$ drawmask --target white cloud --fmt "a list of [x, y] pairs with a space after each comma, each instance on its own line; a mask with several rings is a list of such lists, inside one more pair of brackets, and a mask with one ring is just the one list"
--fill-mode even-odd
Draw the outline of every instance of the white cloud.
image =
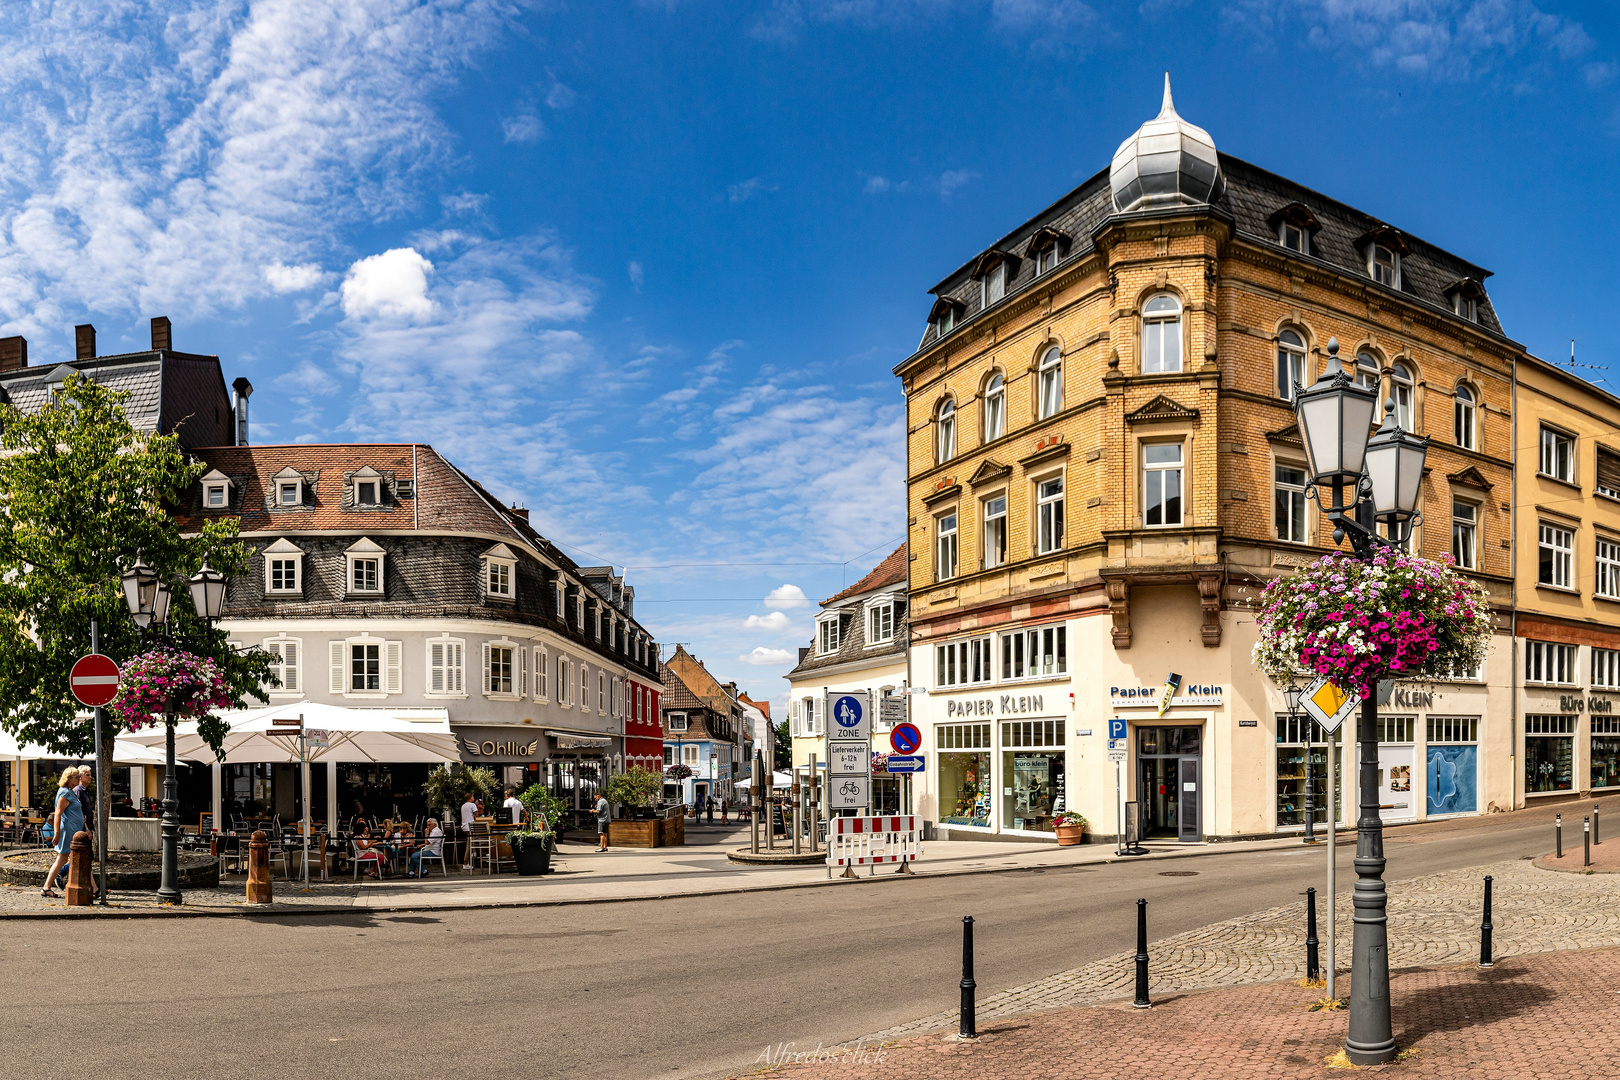
[[1079, 44], [1094, 32], [1099, 20], [1096, 10], [1081, 0], [992, 0], [992, 18], [997, 29], [1014, 34], [1032, 36], [1032, 46], [1049, 49], [1057, 46]]
[[867, 178], [863, 186], [863, 193], [869, 195], [883, 194], [889, 192], [904, 192], [910, 188], [910, 181], [895, 181], [880, 175], [874, 175]]
[[729, 201], [733, 204], [739, 204], [745, 202], [761, 192], [770, 193], [778, 190], [776, 185], [767, 183], [763, 178], [755, 177], [741, 183], [729, 185], [727, 189]]
[[263, 272], [264, 278], [274, 293], [285, 294], [306, 291], [322, 283], [328, 276], [317, 263], [308, 263], [291, 266], [286, 265], [278, 261], [266, 266]]
[[949, 202], [958, 190], [965, 186], [978, 177], [976, 172], [965, 170], [947, 170], [940, 175], [939, 182], [939, 190], [942, 201]]
[[432, 314], [433, 306], [428, 296], [427, 276], [433, 269], [433, 264], [413, 248], [397, 248], [356, 261], [350, 268], [341, 286], [342, 305], [345, 315], [352, 319], [369, 317], [422, 319]]
[[761, 629], [773, 631], [780, 631], [788, 627], [791, 623], [790, 617], [780, 611], [773, 611], [764, 616], [754, 615], [749, 615], [744, 624], [746, 629]]
[[630, 261], [627, 268], [628, 277], [633, 287], [639, 292], [640, 289], [644, 282], [644, 269], [642, 264], [638, 261]]
[[503, 119], [501, 124], [505, 142], [521, 144], [537, 142], [548, 133], [543, 121], [535, 113], [524, 111]]
[[545, 102], [547, 106], [555, 110], [562, 110], [571, 107], [576, 100], [578, 95], [574, 90], [560, 82], [555, 82], [546, 96]]
[[803, 591], [799, 586], [791, 584], [784, 584], [768, 593], [764, 599], [765, 603], [771, 606], [781, 608], [802, 608], [810, 606], [810, 602]]
[[788, 650], [767, 648], [763, 646], [757, 646], [750, 652], [742, 655], [737, 658], [739, 662], [754, 666], [780, 665], [791, 662], [795, 655]]

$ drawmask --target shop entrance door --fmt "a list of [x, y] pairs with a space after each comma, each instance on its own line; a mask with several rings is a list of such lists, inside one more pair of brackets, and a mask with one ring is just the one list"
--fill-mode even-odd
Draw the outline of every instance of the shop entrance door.
[[1137, 729], [1139, 790], [1138, 799], [1143, 809], [1145, 837], [1197, 841], [1201, 839], [1200, 794], [1201, 727], [1143, 727]]

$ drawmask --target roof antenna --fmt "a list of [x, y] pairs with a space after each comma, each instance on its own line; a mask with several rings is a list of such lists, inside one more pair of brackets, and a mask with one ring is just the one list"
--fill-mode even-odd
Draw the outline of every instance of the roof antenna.
[[[1575, 344], [1578, 339], [1571, 337], [1570, 342], [1570, 357], [1568, 365], [1572, 375], [1576, 373], [1576, 368], [1583, 368], [1591, 370], [1604, 370], [1603, 365], [1594, 365], [1582, 363], [1577, 363], [1575, 355]], [[1607, 381], [1603, 379], [1588, 379], [1595, 385]]]

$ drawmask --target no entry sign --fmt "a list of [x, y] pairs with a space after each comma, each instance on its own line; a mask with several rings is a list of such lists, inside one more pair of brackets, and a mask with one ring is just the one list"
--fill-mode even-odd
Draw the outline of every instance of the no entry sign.
[[117, 695], [119, 687], [119, 668], [111, 658], [97, 652], [83, 656], [75, 662], [70, 674], [70, 687], [75, 697], [86, 706], [97, 707], [110, 703]]

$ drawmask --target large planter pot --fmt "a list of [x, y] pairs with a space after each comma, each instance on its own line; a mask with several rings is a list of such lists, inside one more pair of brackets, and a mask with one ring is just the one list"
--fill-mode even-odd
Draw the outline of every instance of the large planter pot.
[[549, 871], [551, 856], [551, 843], [547, 841], [525, 843], [514, 846], [514, 863], [518, 873], [524, 876], [535, 876], [544, 874]]
[[612, 820], [609, 825], [609, 845], [615, 847], [640, 847], [651, 848], [660, 846], [661, 833], [660, 822], [656, 820], [620, 820]]
[[1085, 825], [1063, 825], [1055, 827], [1054, 831], [1060, 846], [1072, 846], [1081, 844], [1085, 842]]

